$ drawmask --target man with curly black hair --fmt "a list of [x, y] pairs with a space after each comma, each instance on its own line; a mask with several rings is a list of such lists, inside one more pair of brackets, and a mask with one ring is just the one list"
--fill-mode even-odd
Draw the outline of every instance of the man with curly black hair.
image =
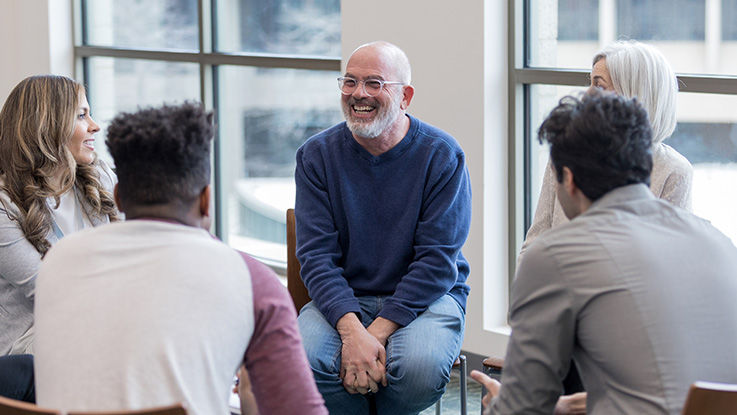
[[38, 277], [36, 307], [37, 328], [36, 367], [37, 398], [40, 405], [69, 411], [104, 410], [128, 410], [183, 402], [191, 414], [228, 414], [228, 399], [234, 373], [242, 364], [248, 369], [239, 371], [245, 385], [253, 384], [251, 390], [240, 388], [243, 414], [256, 409], [262, 414], [293, 413], [323, 414], [327, 413], [316, 387], [299, 336], [294, 309], [288, 294], [270, 269], [212, 237], [208, 231], [210, 224], [210, 147], [213, 134], [212, 116], [197, 103], [146, 109], [116, 117], [109, 126], [107, 144], [116, 166], [119, 182], [115, 190], [115, 200], [127, 221], [64, 238], [47, 254]]
[[737, 277], [737, 248], [708, 222], [655, 197], [647, 187], [652, 166], [651, 135], [647, 114], [637, 100], [593, 90], [582, 98], [564, 97], [539, 128], [539, 141], [549, 143], [551, 160], [557, 179], [557, 194], [567, 217], [574, 220], [538, 236], [522, 259], [512, 289], [510, 319], [511, 332], [501, 384], [476, 371], [471, 374], [491, 391], [485, 400], [486, 414], [552, 413], [572, 358], [578, 364], [588, 394], [586, 413], [680, 414], [690, 384], [698, 380], [737, 383]]

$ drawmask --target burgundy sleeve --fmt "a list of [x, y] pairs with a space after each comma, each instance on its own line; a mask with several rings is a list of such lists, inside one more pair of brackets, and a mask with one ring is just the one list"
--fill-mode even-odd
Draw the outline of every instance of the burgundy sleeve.
[[245, 254], [241, 253], [250, 271], [253, 293], [255, 326], [253, 334], [245, 355], [245, 363], [259, 410], [259, 415], [284, 414], [324, 415], [328, 414], [322, 397], [318, 390], [302, 344], [297, 325], [294, 307], [287, 291], [270, 268]]

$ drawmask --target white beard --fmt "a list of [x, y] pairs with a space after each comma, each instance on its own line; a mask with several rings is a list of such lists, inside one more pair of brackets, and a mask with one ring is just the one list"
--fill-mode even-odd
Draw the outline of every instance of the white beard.
[[342, 104], [342, 108], [347, 125], [350, 131], [355, 135], [362, 138], [371, 139], [376, 138], [386, 131], [389, 126], [396, 121], [399, 117], [403, 115], [400, 106], [402, 97], [398, 96], [396, 100], [392, 101], [388, 107], [376, 106], [375, 110], [377, 114], [373, 121], [369, 121], [352, 117], [351, 106], [356, 104], [356, 100], [350, 99], [347, 103], [343, 100]]

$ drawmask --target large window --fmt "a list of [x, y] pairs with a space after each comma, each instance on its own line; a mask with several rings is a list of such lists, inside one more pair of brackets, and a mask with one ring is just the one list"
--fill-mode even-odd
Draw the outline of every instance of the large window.
[[[228, 243], [278, 267], [285, 264], [285, 211], [294, 204], [294, 173], [296, 149], [310, 136], [340, 120], [339, 94], [335, 84], [340, 68], [340, 0], [157, 0], [80, 0], [77, 4], [78, 37], [75, 52], [88, 92], [93, 114], [103, 128], [118, 112], [134, 110], [139, 107], [196, 100], [215, 110], [218, 127], [213, 159], [216, 197], [216, 233]], [[103, 146], [98, 146], [101, 157], [110, 160]]]
[[519, 156], [512, 154], [510, 160], [522, 160], [522, 177], [516, 177], [525, 184], [517, 187], [522, 193], [523, 206], [512, 205], [515, 216], [514, 237], [519, 246], [535, 211], [543, 170], [547, 162], [547, 149], [537, 143], [536, 133], [541, 121], [563, 95], [579, 92], [589, 84], [588, 75], [594, 54], [608, 43], [620, 39], [636, 39], [653, 45], [663, 52], [679, 76], [678, 123], [675, 133], [664, 142], [675, 148], [690, 161], [694, 169], [692, 193], [694, 213], [707, 219], [737, 243], [737, 193], [729, 190], [737, 178], [737, 38], [737, 19], [724, 17], [737, 15], [737, 2], [733, 0], [680, 0], [676, 1], [598, 0], [516, 0], [510, 17], [511, 33], [517, 33], [510, 56], [510, 82], [514, 87], [510, 101], [515, 121], [509, 134]]
[[734, 75], [737, 62], [737, 0], [516, 0], [525, 2], [525, 28], [528, 38], [525, 61], [527, 67], [566, 68], [589, 68], [593, 55], [601, 46], [620, 39], [634, 39], [652, 44], [663, 52], [677, 72], [685, 74], [707, 74]]

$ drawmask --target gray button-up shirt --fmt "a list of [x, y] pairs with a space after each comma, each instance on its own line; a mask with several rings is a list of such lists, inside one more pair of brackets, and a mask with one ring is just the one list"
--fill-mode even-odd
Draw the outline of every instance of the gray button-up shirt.
[[507, 352], [500, 393], [492, 403], [493, 413], [551, 414], [562, 389], [561, 382], [573, 356], [588, 392], [587, 408], [589, 414], [680, 414], [690, 383], [698, 380], [737, 383], [737, 250], [729, 239], [704, 220], [654, 197], [644, 184], [616, 188], [596, 201], [587, 211], [570, 222], [543, 234], [531, 245], [522, 260], [512, 289], [510, 323], [512, 332]]

